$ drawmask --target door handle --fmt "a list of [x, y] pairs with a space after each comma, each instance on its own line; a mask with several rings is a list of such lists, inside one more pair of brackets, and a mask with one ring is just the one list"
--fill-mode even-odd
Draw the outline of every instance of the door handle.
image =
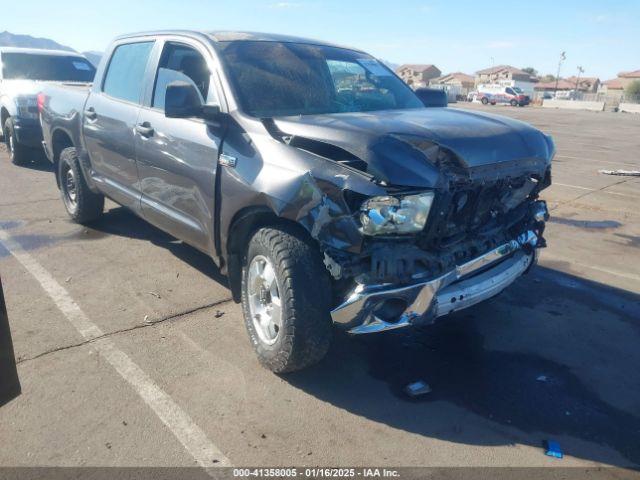
[[144, 123], [136, 125], [135, 128], [136, 132], [137, 132], [142, 136], [146, 138], [147, 138], [151, 137], [154, 133], [154, 129], [152, 128], [148, 122], [144, 122]]
[[84, 115], [87, 119], [91, 120], [95, 120], [97, 117], [97, 113], [96, 113], [94, 108], [92, 107], [89, 108], [84, 110]]

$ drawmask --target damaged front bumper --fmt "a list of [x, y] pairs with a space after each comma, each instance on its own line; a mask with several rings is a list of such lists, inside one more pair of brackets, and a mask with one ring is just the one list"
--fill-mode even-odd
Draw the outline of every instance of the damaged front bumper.
[[378, 285], [359, 285], [351, 293], [345, 302], [332, 310], [331, 315], [334, 323], [344, 327], [352, 334], [374, 333], [416, 324], [426, 323], [446, 314], [469, 307], [498, 294], [524, 273], [536, 262], [539, 237], [532, 231], [527, 231], [515, 239], [496, 248], [457, 267], [437, 278], [408, 285], [396, 286], [390, 284]]

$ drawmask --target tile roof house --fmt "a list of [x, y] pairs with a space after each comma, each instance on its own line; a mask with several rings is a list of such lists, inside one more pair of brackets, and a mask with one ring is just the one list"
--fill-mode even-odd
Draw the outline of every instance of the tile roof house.
[[461, 72], [453, 72], [430, 80], [429, 86], [445, 89], [452, 100], [460, 95], [466, 95], [474, 89], [474, 77]]
[[571, 76], [566, 79], [568, 82], [573, 83], [575, 90], [576, 81], [578, 81], [578, 90], [584, 92], [593, 93], [597, 92], [600, 84], [599, 78], [593, 77], [581, 77]]
[[461, 72], [453, 72], [433, 79], [430, 81], [430, 85], [453, 85], [458, 86], [462, 88], [474, 88], [474, 77]]
[[636, 70], [634, 71], [624, 72], [620, 72], [616, 78], [602, 82], [602, 87], [601, 85], [600, 91], [604, 92], [617, 91], [622, 92], [628, 85], [634, 81], [640, 80], [640, 70]]
[[535, 82], [537, 78], [522, 70], [509, 65], [501, 65], [477, 71], [476, 74], [475, 81], [476, 85], [484, 83], [495, 83], [501, 80], [509, 80], [529, 82]]
[[[580, 77], [579, 79], [575, 76], [564, 79], [560, 79], [557, 84], [557, 90], [563, 91], [574, 90], [576, 89], [576, 81], [578, 81], [578, 90], [587, 93], [596, 93], [600, 85], [600, 80], [595, 77]], [[551, 81], [549, 82], [540, 82], [535, 84], [534, 89], [536, 91], [552, 91], [556, 89], [556, 81]]]
[[566, 91], [575, 89], [575, 78], [573, 83], [566, 79], [559, 79], [557, 83], [557, 88], [555, 81], [545, 82], [540, 82], [535, 85], [534, 88], [535, 91], [553, 91], [557, 89], [559, 91]]
[[404, 64], [396, 69], [396, 73], [410, 86], [414, 88], [426, 87], [431, 79], [439, 77], [443, 74], [435, 65], [429, 64]]

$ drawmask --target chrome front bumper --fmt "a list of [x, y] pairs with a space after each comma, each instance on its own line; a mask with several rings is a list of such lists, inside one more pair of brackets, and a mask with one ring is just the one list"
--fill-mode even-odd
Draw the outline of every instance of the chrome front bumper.
[[[403, 327], [435, 318], [469, 307], [498, 294], [529, 269], [536, 260], [536, 246], [539, 239], [534, 232], [528, 231], [517, 238], [466, 263], [437, 278], [404, 286], [385, 285], [359, 285], [350, 295], [347, 300], [330, 312], [333, 322], [346, 328], [353, 334], [373, 333]], [[392, 312], [398, 312], [389, 318], [389, 310], [384, 312], [385, 304], [393, 304]]]

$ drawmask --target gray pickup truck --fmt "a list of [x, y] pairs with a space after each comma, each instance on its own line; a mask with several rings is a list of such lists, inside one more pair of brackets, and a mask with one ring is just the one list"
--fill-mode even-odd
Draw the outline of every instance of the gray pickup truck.
[[88, 84], [94, 79], [95, 67], [83, 56], [74, 52], [6, 47], [0, 47], [0, 127], [0, 135], [6, 144], [11, 160], [15, 165], [30, 161], [30, 153], [33, 148], [40, 148], [42, 137], [38, 115], [37, 94], [43, 87], [43, 82], [70, 82], [84, 84]]
[[546, 205], [537, 195], [551, 183], [550, 165], [555, 149], [551, 138], [525, 123], [497, 116], [450, 108], [428, 108], [388, 67], [362, 51], [304, 39], [254, 33], [164, 31], [117, 37], [103, 58], [91, 88], [49, 85], [43, 89], [41, 107], [44, 147], [54, 167], [63, 202], [72, 219], [84, 224], [100, 217], [107, 196], [152, 224], [211, 256], [227, 279], [234, 299], [242, 304], [249, 337], [262, 364], [277, 373], [301, 369], [321, 359], [329, 349], [334, 324], [356, 335], [426, 324], [498, 294], [534, 265], [548, 215]]

